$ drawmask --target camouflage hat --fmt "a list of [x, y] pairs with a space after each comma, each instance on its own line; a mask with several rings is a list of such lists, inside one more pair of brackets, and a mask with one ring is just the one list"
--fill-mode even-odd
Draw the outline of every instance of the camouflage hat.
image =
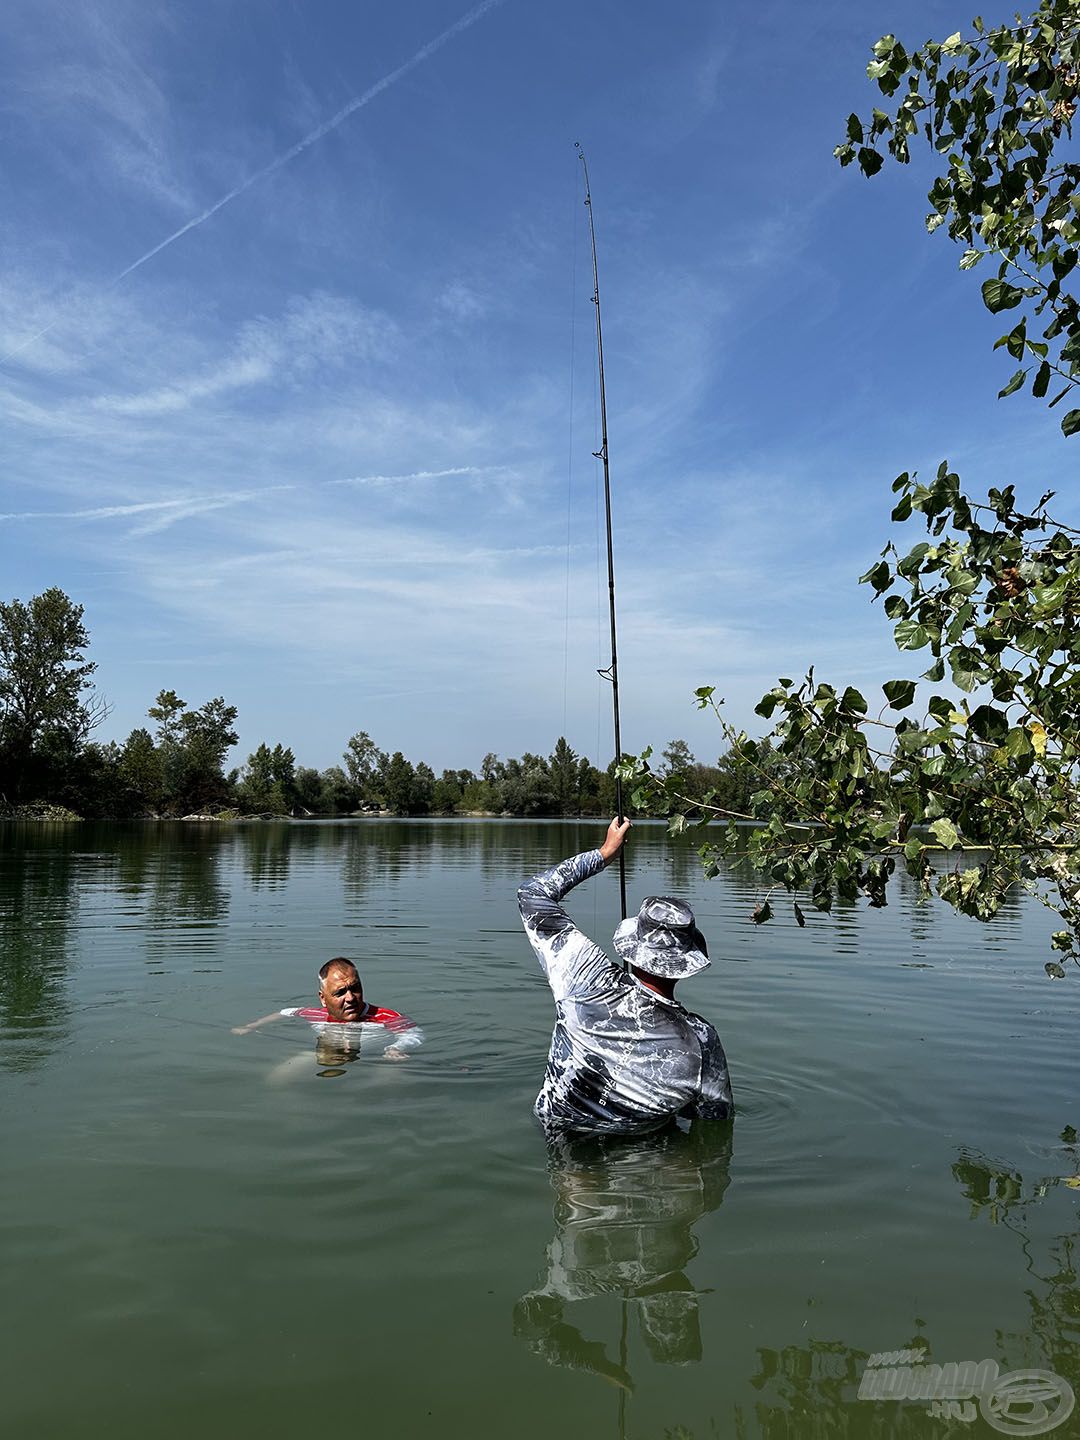
[[710, 964], [705, 938], [697, 928], [692, 910], [683, 901], [670, 897], [648, 897], [643, 902], [637, 916], [624, 920], [615, 933], [613, 944], [619, 956], [630, 964], [650, 974], [663, 978], [682, 979], [699, 972]]

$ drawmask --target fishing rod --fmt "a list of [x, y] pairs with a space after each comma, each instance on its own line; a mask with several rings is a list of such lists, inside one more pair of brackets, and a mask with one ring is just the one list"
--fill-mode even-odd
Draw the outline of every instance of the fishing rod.
[[[615, 776], [617, 819], [621, 822], [624, 818], [622, 784], [618, 769], [622, 757], [621, 743], [617, 650], [616, 612], [610, 479], [600, 297], [595, 230], [588, 170], [584, 152], [579, 142], [574, 143], [583, 168], [585, 193], [584, 202], [588, 212], [594, 284], [592, 299], [595, 309], [601, 424], [601, 449], [593, 454], [602, 461], [604, 482], [611, 659], [609, 668], [598, 670], [599, 675], [610, 682], [612, 687], [616, 771]], [[619, 872], [621, 916], [624, 920], [627, 915], [625, 865], [624, 850], [619, 850]]]

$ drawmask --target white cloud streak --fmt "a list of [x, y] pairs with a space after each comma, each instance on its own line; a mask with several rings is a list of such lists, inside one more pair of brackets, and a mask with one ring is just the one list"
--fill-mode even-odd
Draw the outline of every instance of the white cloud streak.
[[[429, 59], [452, 40], [475, 24], [491, 11], [503, 4], [506, 0], [483, 0], [404, 62], [344, 105], [332, 116], [234, 187], [227, 193], [177, 229], [118, 273], [109, 283], [110, 288], [120, 283], [184, 236], [202, 225], [244, 193], [282, 168], [336, 129], [355, 112], [367, 105]], [[59, 317], [0, 356], [0, 364], [8, 361], [60, 324]]]
[[327, 484], [337, 486], [381, 486], [459, 476], [479, 476], [505, 473], [505, 467], [497, 466], [458, 466], [439, 470], [420, 470], [405, 474], [376, 474], [343, 478], [326, 482]]
[[0, 522], [104, 520], [154, 514], [154, 518], [132, 532], [141, 535], [159, 532], [180, 519], [242, 503], [270, 494], [294, 488], [290, 485], [276, 485], [260, 489], [199, 496], [195, 495], [153, 501], [95, 507], [68, 511], [31, 511], [0, 513]]
[[502, 4], [505, 0], [484, 0], [419, 50], [408, 60], [347, 103], [334, 115], [311, 131], [300, 140], [258, 170], [119, 273], [112, 283], [119, 283], [183, 236], [201, 225], [253, 186], [273, 174], [341, 125], [346, 119], [369, 103], [431, 57], [459, 34], [472, 26], [491, 10]]

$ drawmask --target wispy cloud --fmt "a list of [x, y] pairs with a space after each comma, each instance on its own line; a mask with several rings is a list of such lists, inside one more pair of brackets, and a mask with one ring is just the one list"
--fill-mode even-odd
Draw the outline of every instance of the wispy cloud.
[[478, 478], [506, 474], [506, 466], [484, 466], [466, 465], [434, 470], [419, 470], [404, 474], [375, 474], [349, 477], [327, 481], [328, 484], [338, 486], [395, 486], [412, 482], [427, 481], [459, 476], [468, 476]]
[[320, 293], [292, 301], [282, 317], [272, 320], [264, 317], [243, 325], [233, 352], [202, 371], [141, 393], [100, 395], [92, 401], [94, 409], [127, 416], [152, 416], [183, 410], [200, 401], [228, 392], [307, 372], [318, 366], [336, 366], [348, 361], [353, 367], [389, 354], [395, 342], [396, 328], [387, 317], [333, 296]]
[[119, 283], [186, 234], [200, 226], [245, 192], [279, 170], [341, 125], [345, 120], [372, 101], [434, 55], [453, 39], [500, 5], [505, 0], [483, 0], [407, 60], [343, 106], [332, 116], [233, 188], [129, 265], [116, 276], [113, 283]]
[[132, 530], [131, 535], [149, 535], [157, 533], [184, 519], [241, 504], [292, 488], [288, 485], [275, 485], [257, 490], [241, 491], [209, 495], [192, 495], [153, 501], [119, 504], [64, 511], [29, 511], [0, 513], [0, 522], [19, 522], [98, 521], [147, 516], [152, 517]]
[[[336, 129], [348, 119], [429, 59], [454, 39], [502, 4], [506, 0], [483, 0], [417, 51], [407, 60], [349, 101], [330, 117], [191, 218], [121, 270], [108, 283], [110, 288], [116, 286], [186, 235], [200, 227], [243, 194], [287, 165]], [[61, 322], [58, 317], [0, 355], [0, 364], [6, 363], [42, 338]]]

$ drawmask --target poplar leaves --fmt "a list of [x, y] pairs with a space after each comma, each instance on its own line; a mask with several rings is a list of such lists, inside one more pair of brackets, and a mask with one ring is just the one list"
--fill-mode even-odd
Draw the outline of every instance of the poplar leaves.
[[[929, 191], [928, 231], [944, 230], [965, 247], [959, 266], [970, 270], [985, 259], [997, 269], [980, 287], [984, 304], [993, 315], [1023, 309], [1018, 323], [995, 344], [1023, 363], [998, 394], [1003, 398], [1028, 387], [1036, 398], [1045, 398], [1053, 387], [1050, 407], [1072, 395], [1080, 377], [1080, 306], [1068, 286], [1080, 251], [1079, 162], [1060, 154], [1063, 140], [1070, 143], [1080, 88], [1080, 0], [1044, 0], [1028, 18], [987, 29], [978, 18], [968, 39], [958, 33], [910, 52], [891, 34], [876, 43], [867, 72], [885, 97], [898, 97], [889, 111], [874, 108], [866, 121], [854, 114], [848, 117], [845, 140], [834, 151], [841, 165], [856, 163], [867, 178], [882, 169], [886, 153], [899, 163], [909, 162], [911, 140], [923, 141], [941, 157], [942, 167]], [[1080, 429], [1079, 407], [1066, 412], [1060, 426], [1067, 436]]]
[[[723, 857], [746, 857], [776, 887], [804, 897], [820, 911], [865, 894], [873, 907], [885, 906], [890, 878], [902, 863], [927, 896], [936, 895], [964, 914], [989, 921], [1017, 885], [1036, 892], [1064, 923], [1052, 945], [1070, 959], [1080, 955], [1080, 570], [1080, 533], [1049, 518], [1049, 492], [1029, 514], [1018, 510], [1011, 485], [976, 504], [962, 493], [958, 476], [944, 463], [930, 484], [904, 473], [894, 483], [901, 524], [921, 517], [928, 537], [903, 552], [891, 543], [862, 578], [893, 623], [895, 644], [904, 655], [918, 650], [921, 679], [889, 679], [871, 701], [852, 686], [840, 690], [809, 673], [800, 684], [781, 678], [755, 709], [773, 728], [761, 742], [727, 726], [711, 686], [696, 691], [696, 703], [714, 710], [736, 757], [758, 782], [751, 801], [756, 828], [741, 827], [706, 803], [686, 804], [675, 781], [652, 774], [649, 753], [623, 762], [635, 804], [675, 816], [672, 830], [693, 832], [707, 873], [716, 874]], [[768, 894], [753, 917], [760, 924], [772, 914]]]

